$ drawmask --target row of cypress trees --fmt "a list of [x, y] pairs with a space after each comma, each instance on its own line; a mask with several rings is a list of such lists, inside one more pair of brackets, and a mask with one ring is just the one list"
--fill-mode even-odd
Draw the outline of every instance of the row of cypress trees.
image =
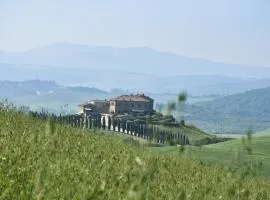
[[148, 125], [144, 123], [138, 123], [135, 121], [128, 121], [115, 118], [108, 117], [107, 124], [105, 118], [100, 115], [91, 116], [83, 117], [79, 115], [64, 115], [66, 116], [59, 115], [59, 116], [52, 114], [47, 114], [35, 112], [29, 112], [30, 116], [43, 120], [51, 119], [55, 122], [62, 125], [68, 125], [72, 127], [78, 128], [91, 129], [96, 129], [96, 128], [104, 130], [120, 132], [132, 135], [149, 140], [151, 140], [157, 143], [166, 144], [164, 143], [171, 144], [178, 144], [185, 145], [190, 144], [188, 137], [181, 133], [177, 133], [157, 127], [153, 125]]

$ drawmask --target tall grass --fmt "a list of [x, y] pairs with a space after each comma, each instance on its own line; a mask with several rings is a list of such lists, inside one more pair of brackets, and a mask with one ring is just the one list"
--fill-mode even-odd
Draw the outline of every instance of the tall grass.
[[55, 125], [52, 121], [44, 122], [35, 119], [31, 119], [26, 116], [11, 109], [0, 109], [0, 199], [193, 199], [204, 199], [208, 200], [215, 199], [270, 199], [270, 182], [266, 180], [259, 180], [247, 177], [240, 178], [237, 174], [226, 172], [216, 168], [211, 168], [200, 163], [183, 158], [158, 155], [152, 153], [147, 149], [138, 145], [126, 144], [121, 140], [98, 131], [93, 133], [62, 126]]

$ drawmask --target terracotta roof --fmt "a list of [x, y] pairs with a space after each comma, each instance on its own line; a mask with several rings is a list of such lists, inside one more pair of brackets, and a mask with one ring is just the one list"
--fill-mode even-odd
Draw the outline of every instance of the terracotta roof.
[[148, 102], [152, 100], [153, 100], [153, 99], [149, 97], [144, 95], [145, 94], [139, 94], [135, 95], [123, 95], [110, 99], [112, 101], [141, 101]]
[[90, 103], [80, 103], [82, 104], [78, 104], [78, 106], [85, 106], [89, 104]]
[[133, 109], [132, 108], [132, 112], [145, 112], [145, 110]]
[[80, 104], [78, 106], [90, 108], [95, 108], [96, 106], [95, 105], [88, 102]]
[[105, 100], [100, 100], [96, 99], [98, 100], [92, 100], [89, 102], [105, 102], [105, 103], [109, 101]]

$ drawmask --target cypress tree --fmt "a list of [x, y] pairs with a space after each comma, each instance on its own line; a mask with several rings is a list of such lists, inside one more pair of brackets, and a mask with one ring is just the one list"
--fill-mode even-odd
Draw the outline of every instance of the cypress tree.
[[80, 117], [80, 128], [83, 128], [84, 124], [84, 117]]
[[162, 136], [162, 141], [163, 145], [165, 142], [165, 133], [166, 135], [165, 131], [163, 131]]
[[147, 139], [148, 141], [149, 137], [149, 128], [147, 124], [145, 127], [146, 140]]
[[127, 134], [129, 134], [130, 128], [130, 122], [127, 121]]
[[98, 115], [98, 127], [100, 130], [102, 126], [101, 122], [102, 120], [101, 119], [101, 115]]
[[116, 122], [115, 118], [112, 119], [113, 131], [115, 131], [116, 123]]
[[97, 117], [96, 115], [93, 119], [93, 128], [97, 128]]
[[133, 120], [130, 124], [130, 131], [131, 135], [133, 135], [134, 129], [134, 123]]
[[106, 123], [104, 115], [102, 119], [102, 125], [104, 131], [106, 127]]
[[139, 127], [139, 137], [142, 137], [143, 136], [142, 129], [142, 125], [140, 123], [138, 129]]
[[118, 118], [117, 123], [118, 132], [120, 132], [120, 118], [119, 120]]
[[184, 144], [189, 145], [190, 143], [188, 137], [186, 137], [186, 143]]
[[89, 116], [89, 124], [88, 124], [90, 129], [92, 129], [92, 118], [93, 117]]
[[88, 127], [89, 121], [87, 115], [85, 118], [85, 128], [88, 129]]
[[135, 137], [136, 136], [138, 136], [137, 125], [135, 122], [133, 126], [135, 126], [133, 128]]
[[109, 115], [108, 120], [108, 129], [110, 132], [111, 128], [111, 117]]
[[126, 121], [123, 121], [123, 133], [125, 133], [126, 127]]

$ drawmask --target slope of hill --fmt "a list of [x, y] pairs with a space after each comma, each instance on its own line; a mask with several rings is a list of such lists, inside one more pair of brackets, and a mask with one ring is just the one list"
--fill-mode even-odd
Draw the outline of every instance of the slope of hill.
[[186, 126], [178, 128], [174, 127], [175, 128], [163, 126], [157, 126], [157, 127], [166, 131], [172, 131], [172, 133], [183, 133], [184, 135], [188, 137], [190, 145], [197, 146], [205, 145], [215, 143], [223, 142], [231, 139], [229, 136], [220, 138], [203, 131], [194, 126]]
[[261, 131], [256, 132], [253, 136], [258, 137], [266, 136], [270, 136], [270, 129], [266, 129]]
[[[251, 150], [251, 155], [248, 154], [247, 149], [248, 140], [238, 139], [228, 141], [221, 143], [206, 145], [201, 148], [195, 147], [188, 147], [183, 155], [185, 157], [191, 158], [208, 164], [212, 166], [216, 166], [228, 168], [232, 168], [239, 169], [247, 167], [247, 163], [252, 163], [254, 169], [259, 176], [264, 177], [270, 177], [270, 139], [269, 135], [264, 137], [252, 137], [250, 146]], [[164, 147], [162, 148], [152, 148], [152, 150], [161, 153], [168, 155], [174, 155], [179, 156], [179, 149], [175, 147]], [[256, 166], [259, 168], [255, 169], [255, 165], [262, 165], [263, 166]]]
[[248, 91], [244, 93], [237, 94], [224, 97], [216, 99], [212, 101], [199, 103], [195, 105], [194, 104], [194, 108], [198, 107], [202, 107], [210, 112], [216, 112], [226, 116], [228, 115], [229, 116], [233, 115], [245, 117], [255, 117], [253, 118], [262, 117], [269, 117], [270, 115], [270, 100], [269, 102], [270, 94], [270, 87], [266, 87], [268, 88], [264, 88]]
[[222, 123], [223, 129], [230, 127], [232, 132], [244, 132], [249, 126], [253, 127], [255, 131], [261, 130], [269, 128], [270, 120], [270, 100], [269, 102], [270, 94], [270, 87], [248, 91], [244, 93], [232, 95], [210, 101], [195, 104], [191, 105], [187, 105], [187, 119], [193, 121], [198, 121], [212, 123]]
[[28, 118], [24, 116], [0, 109], [1, 136], [0, 145], [1, 149], [0, 162], [0, 187], [0, 194], [3, 199], [126, 199], [226, 199], [268, 199], [270, 195], [270, 184], [268, 180], [260, 180], [249, 177], [242, 179], [236, 174], [230, 174], [219, 169], [206, 166], [197, 162], [177, 157], [171, 157], [154, 154], [144, 148], [137, 146], [124, 145], [121, 141], [116, 139], [112, 136], [81, 131], [72, 128], [55, 126], [51, 124]]

